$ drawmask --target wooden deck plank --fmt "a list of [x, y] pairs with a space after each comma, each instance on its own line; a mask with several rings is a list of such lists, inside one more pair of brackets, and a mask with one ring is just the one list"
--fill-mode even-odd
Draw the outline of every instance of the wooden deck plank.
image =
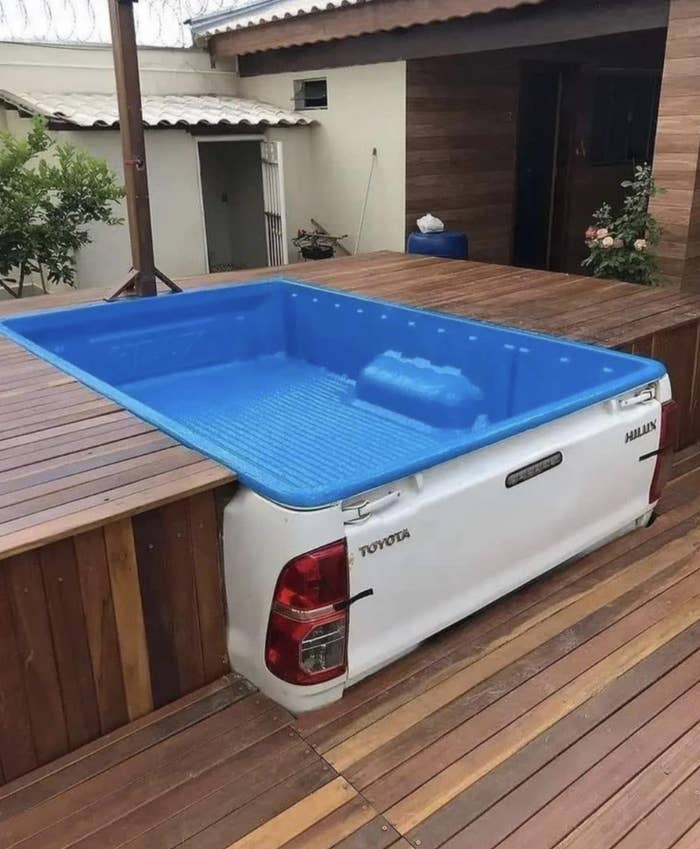
[[700, 617], [700, 598], [694, 597], [677, 608], [675, 612], [643, 633], [628, 644], [622, 646], [582, 674], [572, 682], [541, 702], [529, 712], [458, 760], [387, 811], [387, 818], [402, 833], [409, 831], [430, 815], [506, 760], [577, 707], [603, 690], [606, 686], [691, 625]]
[[311, 766], [300, 769], [292, 776], [280, 783], [275, 784], [269, 791], [258, 796], [246, 804], [233, 810], [210, 825], [181, 842], [166, 845], [168, 849], [215, 849], [227, 849], [276, 817], [282, 815], [291, 808], [333, 781], [335, 777], [321, 761], [316, 761]]
[[[504, 849], [536, 845], [545, 849], [556, 846], [584, 822], [612, 797], [657, 758], [662, 758], [669, 747], [678, 746], [673, 755], [695, 741], [695, 736], [684, 737], [698, 733], [698, 693], [696, 685], [634, 732], [620, 745], [587, 769], [548, 803], [549, 794], [560, 786], [549, 769], [547, 775], [551, 785], [547, 789], [537, 788], [544, 795], [537, 797], [543, 807], [498, 845]], [[463, 835], [459, 834], [443, 845], [455, 847], [460, 844]], [[595, 841], [587, 844], [604, 847], [612, 844]], [[697, 763], [697, 749], [691, 755]]]
[[434, 714], [408, 735], [364, 764], [357, 764], [345, 773], [379, 810], [384, 810], [489, 736], [520, 716], [544, 698], [562, 687], [612, 651], [663, 618], [668, 608], [700, 590], [700, 577], [697, 573], [699, 558], [695, 563], [687, 562], [671, 568], [662, 581], [652, 581], [626, 594], [619, 601], [588, 617], [570, 629], [566, 629], [539, 652], [532, 652], [522, 663], [509, 666], [508, 675], [491, 679], [487, 688], [477, 688]]
[[[132, 833], [134, 814], [138, 815], [146, 806], [163, 810], [164, 797], [187, 785], [197, 785], [219, 767], [230, 776], [240, 769], [241, 778], [245, 775], [245, 766], [242, 762], [247, 751], [279, 730], [285, 722], [283, 712], [272, 710], [251, 717], [240, 723], [232, 722], [225, 732], [200, 739], [196, 747], [175, 758], [162, 758], [150, 765], [150, 769], [133, 775], [129, 782], [115, 789], [106, 786], [104, 793], [79, 809], [73, 807], [67, 816], [62, 817], [58, 828], [46, 829], [33, 835], [31, 842], [34, 849], [67, 849], [70, 845], [82, 848], [106, 849]], [[201, 731], [214, 722], [197, 725]], [[10, 819], [6, 827], [13, 827]]]
[[296, 735], [290, 736], [286, 729], [280, 729], [261, 740], [251, 744], [230, 759], [213, 765], [194, 779], [184, 782], [157, 798], [131, 811], [119, 821], [109, 825], [94, 834], [89, 843], [101, 849], [125, 843], [132, 849], [139, 847], [174, 847], [218, 821], [248, 805], [260, 796], [272, 791], [275, 786], [312, 767], [317, 775], [323, 772], [323, 764]]
[[169, 704], [138, 720], [101, 737], [78, 750], [70, 753], [0, 788], [0, 821], [31, 809], [106, 771], [124, 761], [159, 744], [250, 695], [253, 689], [248, 683], [234, 675], [229, 675], [198, 691]]
[[621, 677], [594, 699], [586, 703], [557, 724], [549, 734], [537, 738], [515, 756], [431, 816], [409, 834], [412, 840], [420, 839], [425, 849], [435, 849], [457, 834], [464, 843], [492, 849], [533, 816], [550, 800], [685, 693], [696, 685], [700, 677], [700, 654], [697, 650], [700, 626], [695, 625]]
[[325, 756], [337, 769], [344, 770], [438, 709], [448, 704], [465, 692], [524, 656], [599, 608], [603, 604], [608, 604], [623, 595], [639, 582], [650, 576], [650, 570], [661, 571], [674, 563], [695, 553], [700, 545], [700, 534], [695, 534], [669, 544], [662, 556], [652, 555], [633, 564], [587, 591], [582, 592], [580, 598], [560, 609], [548, 610], [531, 625], [527, 622], [520, 628], [513, 629], [507, 642], [498, 642], [495, 647], [489, 646], [478, 659], [454, 673], [451, 677], [358, 734], [326, 752]]
[[234, 480], [235, 476], [228, 469], [222, 474], [222, 467], [210, 460], [201, 460], [168, 472], [162, 472], [137, 482], [122, 486], [110, 491], [79, 499], [0, 526], [0, 551], [4, 557], [23, 552], [44, 544], [177, 500], [183, 497], [205, 491]]
[[689, 778], [678, 786], [655, 808], [640, 820], [636, 824], [616, 846], [620, 849], [633, 849], [642, 845], [647, 849], [669, 849], [690, 828], [700, 819], [700, 810], [697, 805], [697, 801], [700, 796], [700, 770], [696, 769]]
[[[266, 699], [251, 696], [220, 710], [203, 721], [190, 725], [178, 734], [168, 737], [156, 746], [147, 748], [106, 770], [101, 771], [90, 780], [75, 784], [65, 791], [27, 809], [23, 809], [5, 819], [0, 834], [0, 847], [6, 849], [30, 838], [37, 840], [39, 835], [50, 844], [52, 839], [62, 840], [66, 832], [64, 820], [70, 818], [76, 833], [83, 827], [81, 814], [88, 811], [106, 816], [110, 813], [102, 807], [106, 799], [112, 799], [118, 805], [124, 791], [132, 786], [133, 782], [147, 778], [154, 769], [161, 769], [163, 776], [176, 765], [187, 766], [189, 756], [197, 756], [204, 745], [212, 745], [224, 735], [235, 738], [240, 730], [255, 722], [266, 724], [272, 730], [284, 726], [288, 720], [284, 712]], [[53, 828], [60, 822], [60, 828]]]

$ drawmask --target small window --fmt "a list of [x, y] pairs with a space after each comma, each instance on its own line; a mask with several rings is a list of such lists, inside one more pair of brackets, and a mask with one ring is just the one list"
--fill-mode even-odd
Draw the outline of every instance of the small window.
[[591, 149], [591, 164], [596, 165], [609, 165], [633, 162], [641, 163], [652, 161], [659, 102], [660, 82], [659, 75], [654, 73], [634, 73], [617, 72], [600, 74], [596, 79], [594, 93], [593, 131]]
[[294, 97], [295, 109], [299, 110], [320, 109], [326, 109], [328, 105], [327, 87], [327, 83], [326, 79], [308, 79], [294, 81]]

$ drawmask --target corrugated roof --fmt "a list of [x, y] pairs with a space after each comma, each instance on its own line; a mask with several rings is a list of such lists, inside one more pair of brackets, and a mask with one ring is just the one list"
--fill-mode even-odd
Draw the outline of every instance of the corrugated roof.
[[[351, 34], [356, 35], [426, 24], [500, 10], [512, 9], [521, 5], [536, 5], [544, 0], [465, 0], [461, 3], [450, 0], [406, 0], [394, 9], [391, 24], [384, 26], [381, 22], [381, 12], [382, 0], [235, 0], [227, 9], [191, 18], [189, 23], [195, 43], [202, 43], [214, 35], [297, 18], [306, 15], [365, 5], [371, 3], [377, 7], [376, 25], [364, 28]], [[318, 37], [312, 40], [324, 41], [333, 38], [332, 34], [319, 27]], [[291, 41], [295, 44], [304, 42]]]
[[369, 3], [373, 0], [318, 0], [252, 0], [240, 0], [223, 10], [196, 17], [190, 21], [190, 27], [195, 40], [205, 39], [218, 33], [260, 25], [307, 14], [327, 11], [343, 7]]
[[[297, 112], [280, 109], [268, 103], [231, 96], [207, 95], [143, 95], [142, 102], [144, 124], [150, 127], [167, 126], [218, 125], [308, 125], [313, 121]], [[33, 93], [0, 91], [0, 100], [33, 114], [37, 114], [78, 127], [109, 127], [118, 125], [118, 108], [115, 94], [45, 93]]]

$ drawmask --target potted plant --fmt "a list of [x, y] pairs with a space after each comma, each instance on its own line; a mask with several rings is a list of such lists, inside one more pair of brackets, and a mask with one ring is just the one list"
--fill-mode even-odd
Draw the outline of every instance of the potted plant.
[[658, 285], [659, 281], [656, 257], [653, 250], [660, 238], [660, 228], [648, 209], [650, 199], [657, 194], [650, 164], [635, 166], [633, 178], [620, 184], [626, 191], [622, 210], [615, 215], [610, 204], [604, 203], [592, 216], [594, 223], [586, 230], [585, 238], [589, 253], [582, 263], [583, 267], [590, 269], [595, 277], [620, 280], [647, 285]]
[[300, 229], [296, 237], [292, 240], [294, 245], [297, 247], [303, 259], [308, 260], [319, 260], [333, 258], [335, 252], [336, 244], [348, 236], [333, 236], [326, 232], [317, 229], [312, 232]]

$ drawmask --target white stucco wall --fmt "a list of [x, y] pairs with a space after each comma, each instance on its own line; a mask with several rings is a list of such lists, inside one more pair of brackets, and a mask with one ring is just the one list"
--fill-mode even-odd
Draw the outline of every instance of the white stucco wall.
[[[200, 198], [196, 141], [187, 130], [158, 129], [145, 131], [155, 255], [158, 266], [171, 277], [195, 275], [206, 271], [205, 231]], [[0, 48], [0, 88], [18, 92], [113, 92], [115, 87], [111, 49], [102, 47], [68, 48], [34, 44], [2, 44]], [[235, 94], [237, 80], [230, 66], [222, 65], [212, 71], [208, 54], [203, 51], [186, 50], [140, 49], [139, 54], [143, 93], [170, 93], [191, 94], [206, 93]], [[120, 226], [95, 225], [91, 230], [92, 243], [81, 250], [76, 263], [77, 286], [113, 286], [120, 282], [131, 265], [127, 222]], [[83, 147], [96, 156], [106, 160], [121, 181], [123, 177], [119, 133], [115, 130], [83, 130], [57, 132], [58, 141], [70, 141]], [[30, 121], [19, 117], [16, 111], [0, 109], [0, 127], [18, 135], [26, 132]], [[126, 213], [123, 207], [120, 214], [125, 219]]]
[[[206, 271], [204, 224], [200, 200], [196, 143], [190, 134], [181, 130], [146, 130], [146, 150], [155, 256], [157, 265], [170, 277], [201, 274]], [[130, 267], [130, 248], [125, 206], [123, 202], [118, 215], [124, 219], [124, 224], [116, 226], [97, 224], [91, 228], [92, 243], [80, 250], [76, 265], [77, 286], [111, 286], [120, 282]], [[60, 142], [70, 142], [85, 148], [93, 155], [105, 160], [121, 179], [121, 152], [119, 132], [111, 130], [83, 130], [79, 131], [62, 131], [56, 135]], [[29, 125], [29, 119], [18, 118], [16, 112], [7, 112], [10, 132], [21, 135]]]
[[[378, 149], [359, 250], [404, 249], [405, 177], [405, 62], [398, 62], [327, 70], [304, 74], [289, 73], [238, 79], [233, 64], [219, 62], [212, 70], [207, 52], [199, 50], [140, 49], [139, 54], [143, 93], [204, 93], [237, 94], [273, 103], [287, 109], [292, 106], [295, 79], [327, 77], [329, 108], [306, 113], [318, 122], [311, 127], [271, 128], [266, 136], [282, 142], [289, 241], [300, 228], [309, 229], [312, 217], [332, 232], [349, 236], [344, 245], [354, 248], [371, 162], [372, 148]], [[206, 272], [206, 244], [198, 172], [197, 147], [194, 137], [185, 130], [149, 130], [146, 139], [155, 252], [158, 266], [172, 278]], [[111, 49], [103, 47], [56, 47], [47, 45], [0, 43], [0, 88], [12, 91], [113, 92], [114, 82]], [[120, 281], [131, 263], [127, 224], [115, 228], [97, 224], [91, 231], [93, 243], [82, 250], [77, 261], [78, 286], [112, 286]], [[122, 180], [119, 133], [108, 129], [58, 132], [59, 140], [75, 142], [107, 161]], [[0, 108], [0, 126], [18, 134], [26, 132], [28, 121]], [[288, 251], [292, 261], [298, 257], [291, 243]]]
[[[12, 91], [105, 93], [115, 91], [114, 73], [111, 48], [91, 45], [75, 47], [0, 42], [0, 88]], [[138, 51], [143, 94], [236, 94], [236, 80], [233, 63], [217, 62], [217, 67], [212, 70], [208, 53], [203, 50], [164, 49], [142, 48]]]
[[328, 108], [307, 113], [319, 122], [308, 130], [274, 130], [270, 135], [285, 142], [284, 160], [289, 232], [293, 234], [300, 228], [309, 228], [310, 216], [336, 234], [350, 234], [346, 244], [353, 248], [370, 169], [372, 148], [376, 146], [378, 152], [368, 203], [360, 250], [404, 249], [406, 65], [404, 61], [300, 73], [288, 73], [239, 79], [239, 93], [287, 108], [292, 105], [295, 79], [326, 77], [328, 85]]

